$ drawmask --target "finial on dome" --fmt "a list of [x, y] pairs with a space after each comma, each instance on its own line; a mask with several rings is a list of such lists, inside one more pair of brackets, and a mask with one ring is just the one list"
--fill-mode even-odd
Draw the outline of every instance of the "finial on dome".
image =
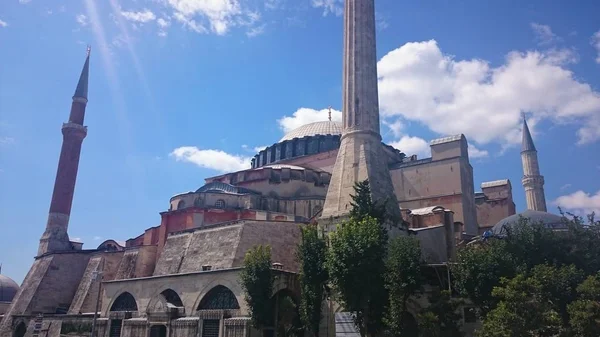
[[329, 109], [328, 114], [328, 120], [330, 121], [332, 120], [331, 107], [330, 105], [328, 108]]

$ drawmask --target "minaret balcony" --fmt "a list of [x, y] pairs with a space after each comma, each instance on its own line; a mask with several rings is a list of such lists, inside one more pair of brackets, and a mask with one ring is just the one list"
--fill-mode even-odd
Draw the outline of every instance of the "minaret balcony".
[[63, 135], [72, 134], [78, 134], [84, 137], [87, 135], [87, 126], [84, 126], [76, 123], [72, 123], [68, 122], [69, 123], [63, 123], [62, 127], [62, 131]]

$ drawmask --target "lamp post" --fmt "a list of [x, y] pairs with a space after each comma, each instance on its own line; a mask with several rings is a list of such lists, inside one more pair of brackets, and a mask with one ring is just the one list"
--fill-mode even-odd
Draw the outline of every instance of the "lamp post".
[[101, 265], [92, 273], [92, 277], [94, 281], [98, 281], [98, 289], [95, 309], [94, 313], [92, 329], [91, 333], [91, 337], [95, 337], [96, 331], [96, 326], [100, 301], [101, 290], [104, 265], [104, 259], [105, 258], [101, 257]]

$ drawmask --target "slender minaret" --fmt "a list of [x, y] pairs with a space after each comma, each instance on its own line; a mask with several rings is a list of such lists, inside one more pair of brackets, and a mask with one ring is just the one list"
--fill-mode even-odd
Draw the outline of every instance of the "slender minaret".
[[547, 211], [543, 184], [544, 186], [544, 179], [540, 172], [537, 154], [537, 151], [534, 145], [530, 131], [525, 118], [523, 116], [522, 146], [521, 155], [524, 177], [523, 175], [522, 181], [525, 190], [527, 209], [546, 212]]
[[67, 232], [74, 192], [82, 143], [87, 134], [87, 127], [83, 125], [86, 107], [88, 100], [88, 88], [89, 66], [90, 49], [88, 46], [86, 59], [73, 98], [68, 122], [63, 124], [62, 128], [63, 140], [53, 192], [46, 229], [40, 240], [38, 256], [49, 252], [71, 250], [71, 245]]
[[388, 212], [393, 216], [399, 218], [400, 212], [394, 192], [380, 133], [378, 94], [375, 21], [374, 0], [345, 0], [344, 25], [343, 86], [343, 128], [340, 146], [323, 209], [322, 218], [347, 216], [351, 209], [351, 196], [355, 182], [369, 179], [373, 201], [388, 200]]

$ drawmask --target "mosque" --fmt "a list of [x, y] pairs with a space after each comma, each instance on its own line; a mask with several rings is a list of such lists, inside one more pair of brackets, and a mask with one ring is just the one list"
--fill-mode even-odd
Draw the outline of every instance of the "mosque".
[[[374, 199], [391, 198], [390, 212], [399, 212], [420, 241], [428, 264], [444, 264], [453, 258], [457, 244], [490, 230], [499, 231], [516, 218], [511, 183], [506, 179], [482, 183], [480, 192], [474, 192], [473, 169], [469, 160], [467, 138], [462, 134], [431, 140], [431, 158], [418, 158], [381, 142], [377, 101], [373, 0], [346, 0], [361, 3], [362, 12], [347, 9], [344, 20], [352, 16], [360, 17], [347, 30], [370, 37], [345, 42], [344, 83], [356, 83], [344, 94], [343, 123], [326, 120], [301, 126], [254, 156], [249, 169], [206, 178], [204, 185], [171, 197], [160, 215], [160, 225], [140, 230], [140, 235], [125, 241], [107, 240], [94, 249], [83, 249], [83, 243], [71, 241], [67, 232], [82, 143], [87, 134], [84, 118], [88, 102], [89, 50], [73, 98], [68, 122], [62, 125], [63, 141], [46, 229], [41, 238], [37, 256], [21, 287], [7, 277], [0, 275], [0, 337], [76, 336], [127, 337], [197, 336], [202, 337], [244, 337], [261, 335], [250, 324], [249, 313], [238, 278], [246, 251], [256, 245], [269, 245], [272, 249], [273, 271], [277, 275], [273, 298], [284, 295], [296, 300], [299, 292], [297, 276], [298, 264], [294, 252], [300, 238], [299, 224], [337, 222], [347, 214], [349, 191], [356, 181], [370, 180]], [[527, 125], [524, 120], [522, 150], [523, 178], [528, 210], [523, 214], [548, 223], [556, 222], [556, 216], [546, 212], [546, 204], [536, 150]], [[326, 311], [322, 326], [323, 334], [336, 333], [333, 311]], [[265, 337], [277, 334], [273, 327], [263, 330]], [[362, 62], [364, 71], [358, 72], [351, 66]]]

